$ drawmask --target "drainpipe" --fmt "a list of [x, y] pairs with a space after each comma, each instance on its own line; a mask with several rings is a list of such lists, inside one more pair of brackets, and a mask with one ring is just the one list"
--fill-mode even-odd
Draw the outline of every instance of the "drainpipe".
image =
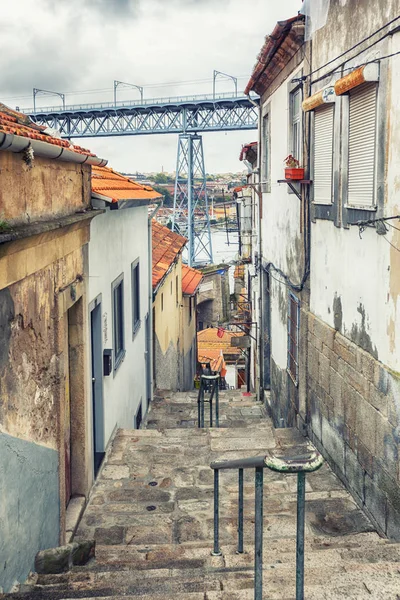
[[153, 399], [154, 380], [153, 376], [154, 370], [154, 362], [153, 349], [154, 345], [153, 336], [153, 298], [152, 275], [152, 220], [163, 205], [163, 198], [160, 202], [148, 217], [148, 295], [149, 317], [148, 315], [149, 323], [149, 335], [148, 354], [147, 358], [150, 362], [150, 403]]

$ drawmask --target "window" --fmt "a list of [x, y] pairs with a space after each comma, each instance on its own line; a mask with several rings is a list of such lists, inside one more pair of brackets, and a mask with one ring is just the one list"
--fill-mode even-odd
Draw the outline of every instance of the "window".
[[121, 363], [125, 355], [124, 338], [124, 286], [123, 273], [112, 283], [112, 300], [113, 322], [114, 361], [114, 371], [116, 371]]
[[301, 101], [301, 89], [299, 87], [290, 93], [290, 153], [302, 164], [302, 154], [301, 131], [301, 120], [302, 116]]
[[347, 205], [357, 208], [373, 207], [375, 203], [375, 175], [376, 141], [377, 101], [377, 83], [367, 83], [351, 90], [349, 96], [349, 142], [348, 165], [348, 192]]
[[161, 295], [161, 311], [163, 311], [164, 307], [164, 301], [163, 292]]
[[179, 302], [179, 279], [177, 275], [176, 277], [176, 302], [177, 306]]
[[298, 384], [298, 360], [299, 338], [299, 333], [300, 307], [298, 298], [289, 291], [288, 318], [288, 372], [291, 378], [296, 385]]
[[262, 137], [262, 159], [263, 163], [262, 174], [262, 180], [266, 182], [265, 186], [265, 191], [269, 192], [271, 191], [270, 184], [270, 147], [271, 142], [270, 135], [270, 116], [269, 112], [263, 116]]
[[332, 183], [333, 161], [333, 133], [334, 103], [327, 104], [315, 110], [314, 127], [314, 154], [313, 158], [314, 172], [313, 176], [314, 184], [314, 202], [320, 204], [332, 204]]
[[131, 276], [132, 298], [132, 329], [134, 335], [140, 327], [140, 274], [139, 259], [138, 259], [132, 263], [131, 268]]

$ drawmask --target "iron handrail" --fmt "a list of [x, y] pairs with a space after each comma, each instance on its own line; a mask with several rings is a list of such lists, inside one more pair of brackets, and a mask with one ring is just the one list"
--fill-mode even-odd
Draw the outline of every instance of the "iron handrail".
[[[213, 428], [213, 400], [215, 395], [215, 424], [218, 429], [219, 425], [219, 394], [220, 376], [219, 374], [207, 375], [202, 374], [200, 380], [200, 385], [197, 402], [198, 404], [198, 428], [204, 428], [205, 424], [205, 403], [209, 403], [210, 411], [209, 426]], [[206, 400], [205, 395], [206, 391], [210, 391], [210, 395]], [[209, 390], [210, 386], [212, 390]]]
[[305, 478], [307, 472], [314, 472], [322, 466], [324, 459], [309, 441], [305, 448], [301, 447], [298, 453], [292, 456], [279, 455], [273, 451], [269, 451], [263, 456], [257, 456], [233, 460], [212, 462], [210, 466], [214, 471], [214, 544], [212, 555], [217, 556], [222, 555], [219, 545], [219, 470], [238, 469], [238, 539], [237, 554], [243, 553], [243, 481], [244, 469], [255, 468], [255, 563], [254, 596], [255, 600], [262, 600], [262, 583], [263, 521], [263, 474], [264, 468], [287, 474], [297, 474], [297, 523], [296, 546], [296, 600], [304, 600], [304, 541], [305, 519]]

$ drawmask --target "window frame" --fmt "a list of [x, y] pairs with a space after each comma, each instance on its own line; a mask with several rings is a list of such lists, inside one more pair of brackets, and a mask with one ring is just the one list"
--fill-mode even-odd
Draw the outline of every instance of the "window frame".
[[132, 317], [132, 338], [133, 340], [141, 326], [141, 316], [140, 293], [140, 259], [138, 258], [131, 263], [131, 295]]
[[[125, 344], [125, 329], [124, 300], [124, 273], [122, 273], [111, 283], [112, 299], [112, 313], [113, 335], [113, 347], [114, 361], [113, 370], [114, 376], [124, 359], [126, 353]], [[117, 332], [118, 326], [116, 321], [117, 317], [117, 308], [116, 293], [121, 289], [121, 302], [120, 311], [121, 317], [119, 325], [120, 329], [120, 336], [122, 341], [120, 345], [120, 348], [117, 353], [118, 338], [117, 337]]]
[[[301, 167], [303, 164], [303, 148], [302, 139], [303, 127], [302, 118], [303, 114], [302, 109], [302, 86], [298, 84], [292, 84], [292, 88], [289, 92], [289, 150], [288, 154], [292, 154], [299, 162]], [[297, 94], [299, 94], [299, 101], [298, 120], [294, 121], [294, 99]], [[294, 127], [295, 123], [299, 125], [298, 138], [298, 156], [295, 148], [294, 147], [295, 142], [294, 139]]]
[[[298, 386], [299, 380], [299, 360], [300, 326], [300, 299], [290, 291], [288, 293], [288, 307], [287, 330], [287, 338], [288, 342], [287, 349], [287, 371], [290, 378], [296, 387]], [[295, 339], [292, 334], [293, 328], [292, 311], [291, 311], [293, 304], [296, 308], [296, 322], [294, 323], [295, 335]], [[295, 355], [294, 357], [291, 351], [291, 342], [293, 342], [295, 346]], [[295, 366], [295, 373], [292, 372], [291, 366], [291, 358]]]

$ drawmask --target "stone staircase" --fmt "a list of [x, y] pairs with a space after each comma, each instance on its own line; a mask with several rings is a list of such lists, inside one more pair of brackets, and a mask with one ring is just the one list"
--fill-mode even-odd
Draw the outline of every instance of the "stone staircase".
[[[209, 467], [210, 461], [261, 455], [269, 448], [296, 444], [299, 434], [292, 430], [274, 430], [261, 404], [237, 391], [221, 392], [220, 411], [220, 429], [197, 429], [196, 424], [197, 406], [195, 393], [177, 393], [155, 398], [142, 430], [120, 430], [115, 438], [111, 452], [98, 477], [75, 539], [96, 539], [96, 557], [84, 567], [77, 567], [65, 574], [35, 576], [17, 593], [7, 595], [6, 599], [23, 600], [119, 599], [164, 600], [253, 600], [254, 528], [254, 471], [245, 470], [245, 554], [236, 554], [237, 532], [237, 472], [229, 471], [220, 473], [220, 540], [223, 557], [211, 557], [213, 534], [213, 473]], [[400, 600], [400, 545], [381, 538], [328, 467], [324, 465], [321, 470], [307, 476], [306, 499], [305, 597], [309, 600], [338, 599]], [[270, 600], [294, 600], [295, 590], [296, 476], [282, 475], [264, 469], [264, 598]]]

